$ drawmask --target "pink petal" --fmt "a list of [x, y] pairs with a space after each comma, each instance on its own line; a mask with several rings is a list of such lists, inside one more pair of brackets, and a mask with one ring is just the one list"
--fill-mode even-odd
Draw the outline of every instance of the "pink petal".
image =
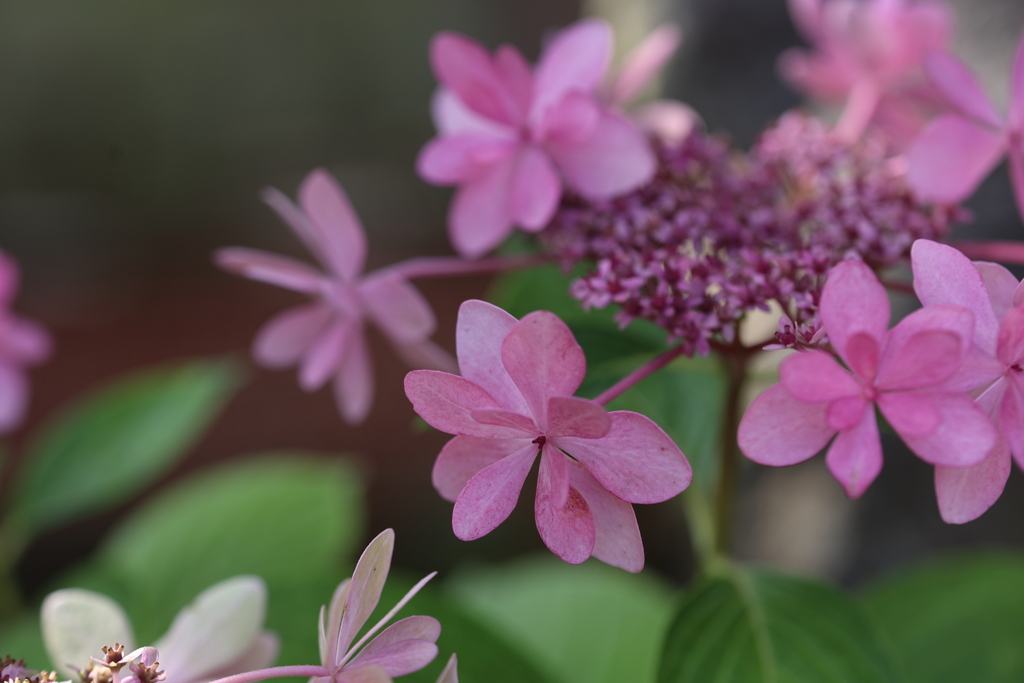
[[691, 466], [676, 444], [650, 419], [640, 414], [627, 411], [616, 411], [608, 414], [612, 425], [606, 436], [595, 439], [561, 436], [553, 439], [555, 444], [581, 463], [600, 484], [612, 494], [630, 503], [656, 503], [674, 497], [690, 485], [692, 478]]
[[612, 40], [611, 28], [606, 22], [596, 19], [584, 19], [558, 32], [542, 53], [535, 72], [534, 98], [530, 113], [530, 121], [535, 123], [543, 119], [550, 107], [556, 104], [570, 92], [592, 93], [603, 78], [610, 60]]
[[20, 277], [20, 272], [17, 262], [11, 257], [2, 251], [0, 251], [0, 305], [7, 305], [13, 300], [18, 288]]
[[420, 639], [409, 639], [393, 643], [367, 654], [367, 649], [363, 649], [347, 666], [355, 667], [371, 665], [381, 666], [390, 677], [402, 676], [420, 670], [436, 658], [438, 651], [437, 645], [433, 642]]
[[552, 454], [561, 459], [560, 463], [553, 457], [549, 458], [546, 446], [539, 473], [535, 509], [537, 528], [544, 543], [550, 550], [568, 563], [579, 564], [585, 561], [592, 555], [596, 540], [595, 522], [587, 502], [577, 490], [569, 486], [567, 468], [567, 457], [556, 451]]
[[952, 304], [963, 307], [973, 312], [975, 321], [974, 342], [990, 353], [994, 352], [999, 323], [993, 308], [982, 272], [961, 252], [953, 247], [928, 240], [918, 239], [911, 247], [911, 261], [914, 274], [914, 291], [925, 306]]
[[843, 397], [829, 404], [826, 414], [827, 423], [833, 430], [842, 431], [852, 429], [863, 420], [864, 413], [870, 409], [872, 404], [862, 396], [858, 395]]
[[334, 273], [346, 280], [351, 280], [358, 276], [362, 270], [366, 254], [366, 241], [362, 226], [344, 191], [334, 178], [325, 169], [316, 169], [309, 174], [300, 186], [298, 192], [298, 202], [315, 230], [315, 236], [326, 262]]
[[217, 266], [231, 273], [254, 280], [271, 284], [290, 290], [308, 294], [320, 293], [324, 279], [318, 271], [309, 265], [291, 258], [244, 247], [229, 247], [216, 250], [214, 254], [214, 261]]
[[997, 352], [997, 357], [1004, 365], [1011, 366], [1020, 364], [1024, 359], [1024, 307], [1013, 309], [1003, 318], [998, 337]]
[[516, 129], [478, 114], [465, 105], [454, 92], [442, 87], [435, 91], [431, 101], [431, 115], [436, 128], [441, 136], [453, 136], [461, 134], [477, 134], [492, 138], [515, 140], [517, 136]]
[[349, 320], [339, 318], [330, 323], [317, 337], [312, 340], [302, 360], [299, 370], [299, 384], [306, 391], [314, 391], [320, 388], [337, 372], [349, 344], [353, 343], [353, 339], [361, 330]]
[[937, 405], [928, 393], [909, 392], [883, 393], [877, 400], [879, 407], [896, 432], [902, 436], [926, 436], [932, 433], [937, 429], [940, 417]]
[[602, 111], [592, 96], [575, 93], [570, 93], [549, 109], [546, 115], [534, 128], [534, 135], [536, 140], [567, 146], [586, 144], [596, 131], [601, 119]]
[[347, 668], [331, 678], [317, 679], [310, 679], [319, 681], [322, 683], [393, 683], [392, 679], [384, 669], [378, 665], [372, 664], [352, 669]]
[[476, 258], [497, 247], [511, 232], [514, 222], [509, 206], [512, 179], [516, 165], [516, 155], [494, 165], [475, 179], [461, 186], [453, 199], [448, 216], [449, 235], [454, 248], [465, 258]]
[[1018, 40], [1017, 49], [1012, 69], [1009, 114], [1008, 118], [1010, 127], [1020, 130], [1024, 127], [1024, 32]]
[[[1004, 266], [994, 263], [977, 261], [972, 263], [982, 277], [996, 320], [1001, 320], [1014, 306], [1014, 297], [1019, 284], [1016, 278]], [[971, 306], [965, 306], [975, 314], [976, 321], [975, 336], [975, 342], [978, 343], [981, 313]]]
[[428, 369], [439, 370], [453, 374], [458, 373], [458, 366], [454, 356], [444, 349], [431, 341], [424, 341], [413, 344], [393, 344], [395, 351], [407, 365], [414, 369]]
[[437, 683], [459, 683], [457, 672], [457, 657], [456, 653], [452, 653], [451, 657], [437, 680]]
[[925, 58], [925, 68], [929, 77], [951, 104], [963, 114], [994, 129], [1000, 129], [1003, 125], [1001, 116], [970, 69], [964, 63], [948, 52], [933, 52]]
[[839, 356], [848, 361], [847, 347], [850, 338], [859, 333], [865, 333], [881, 345], [887, 331], [890, 317], [890, 307], [885, 290], [872, 270], [863, 262], [855, 260], [846, 260], [834, 266], [828, 275], [821, 297], [820, 308], [820, 317], [831, 341]]
[[860, 395], [861, 386], [848, 371], [841, 367], [831, 355], [817, 350], [810, 350], [787, 357], [779, 367], [780, 381], [790, 395], [798, 400], [809, 403], [830, 402], [847, 395]]
[[835, 59], [827, 58], [800, 48], [790, 48], [780, 55], [777, 62], [777, 69], [781, 77], [795, 89], [811, 98], [825, 103], [840, 104], [844, 101], [853, 85], [857, 74], [849, 64]]
[[51, 354], [53, 345], [50, 335], [46, 329], [33, 321], [18, 317], [10, 314], [5, 321], [0, 321], [0, 356], [18, 364], [29, 365], [36, 365], [46, 360]]
[[794, 24], [804, 38], [812, 43], [816, 43], [821, 34], [821, 0], [788, 0], [787, 5]]
[[1015, 199], [1019, 214], [1024, 218], [1024, 141], [1019, 141], [1016, 145], [1010, 148], [1008, 158], [1011, 181]]
[[642, 131], [655, 136], [665, 143], [671, 145], [677, 145], [683, 141], [701, 121], [699, 114], [693, 109], [684, 103], [671, 100], [657, 100], [632, 111], [632, 118]]
[[537, 444], [529, 443], [522, 448], [481, 470], [469, 480], [457, 498], [453, 512], [453, 531], [460, 540], [474, 540], [487, 534], [508, 518], [517, 503], [522, 487], [538, 452]]
[[1008, 382], [998, 409], [998, 419], [1002, 434], [1010, 447], [1012, 455], [1019, 466], [1024, 470], [1024, 384], [1020, 372], [1014, 371], [1008, 374]]
[[944, 114], [933, 119], [910, 145], [907, 151], [907, 180], [922, 200], [946, 203], [958, 203], [968, 198], [999, 161], [1007, 149], [1005, 138], [1000, 132], [985, 128], [956, 114]]
[[533, 438], [540, 435], [533, 420], [527, 416], [509, 411], [499, 410], [475, 410], [470, 414], [474, 420], [481, 424], [501, 426], [520, 432], [517, 436], [523, 438], [528, 437]]
[[617, 76], [611, 86], [610, 101], [619, 106], [624, 106], [638, 95], [657, 75], [676, 51], [681, 41], [681, 30], [674, 24], [667, 23], [659, 26], [626, 56]]
[[966, 394], [950, 393], [928, 393], [928, 399], [938, 412], [938, 423], [935, 429], [923, 435], [900, 432], [896, 424], [901, 417], [890, 410], [884, 396], [879, 399], [878, 405], [882, 412], [898, 432], [907, 446], [922, 459], [932, 464], [953, 467], [970, 467], [978, 464], [984, 460], [997, 441], [997, 433], [988, 417]]
[[982, 463], [969, 468], [955, 468], [935, 466], [935, 485], [940, 513], [944, 521], [951, 524], [962, 524], [976, 519], [988, 509], [1000, 496], [1008, 479], [1011, 467], [1010, 449], [1001, 438], [999, 443]]
[[29, 396], [29, 386], [26, 375], [20, 370], [6, 363], [0, 363], [0, 434], [8, 433], [19, 425], [23, 419], [26, 412]]
[[518, 114], [518, 120], [525, 120], [533, 97], [534, 86], [532, 68], [519, 51], [514, 46], [501, 45], [495, 53], [494, 65], [501, 79], [516, 105]]
[[328, 669], [333, 669], [350, 645], [377, 605], [390, 568], [394, 544], [394, 530], [386, 529], [371, 541], [362, 554], [353, 573], [339, 631], [336, 652], [329, 662], [323, 662]]
[[501, 359], [502, 342], [518, 321], [505, 311], [489, 303], [478, 300], [467, 300], [460, 306], [456, 328], [456, 345], [459, 365], [462, 376], [486, 390], [505, 409], [525, 415], [528, 409], [524, 398], [506, 371]]
[[521, 120], [515, 99], [505, 86], [487, 51], [477, 42], [460, 34], [449, 32], [442, 32], [435, 35], [430, 44], [430, 61], [435, 74], [442, 85], [454, 92], [469, 109], [489, 119], [515, 127]]
[[252, 354], [257, 363], [269, 369], [283, 368], [295, 364], [306, 352], [314, 340], [321, 336], [330, 321], [335, 314], [330, 307], [322, 303], [316, 303], [285, 310], [272, 318], [262, 326], [253, 343]]
[[509, 200], [509, 210], [514, 221], [524, 229], [534, 233], [543, 228], [549, 223], [557, 208], [561, 195], [561, 182], [555, 169], [547, 155], [535, 146], [529, 145], [521, 148], [517, 158], [516, 165], [511, 181]]
[[319, 648], [321, 663], [325, 665], [335, 666], [344, 654], [343, 650], [337, 650], [339, 629], [340, 630], [345, 607], [352, 587], [350, 578], [345, 578], [336, 588], [327, 606], [322, 606], [320, 611]]
[[284, 194], [274, 188], [266, 188], [261, 192], [261, 197], [291, 229], [294, 233], [325, 268], [332, 269], [331, 263], [325, 252], [323, 242], [318, 229], [312, 222], [309, 217]]
[[553, 159], [571, 187], [589, 199], [604, 199], [633, 190], [649, 181], [655, 171], [655, 157], [644, 134], [628, 121], [606, 111], [600, 118], [594, 133], [586, 143], [572, 145], [549, 142], [547, 148]]
[[412, 616], [400, 620], [386, 628], [368, 643], [348, 664], [353, 667], [373, 663], [383, 666], [391, 676], [402, 676], [423, 667], [436, 656], [436, 652], [418, 666], [406, 669], [399, 673], [395, 668], [399, 658], [403, 658], [415, 652], [425, 652], [429, 650], [417, 644], [412, 650], [401, 653], [390, 650], [391, 646], [410, 642], [435, 644], [441, 632], [441, 625], [435, 618], [427, 616]]
[[548, 405], [548, 423], [547, 434], [552, 437], [577, 437], [585, 439], [600, 439], [606, 436], [610, 430], [612, 421], [607, 412], [602, 406], [589, 399], [555, 396], [550, 399]]
[[392, 341], [398, 344], [409, 344], [424, 341], [435, 331], [436, 321], [430, 305], [420, 292], [406, 278], [396, 273], [382, 270], [369, 275], [360, 282], [358, 291], [366, 306], [368, 315]]
[[432, 483], [441, 496], [451, 502], [455, 502], [469, 480], [479, 472], [502, 459], [526, 448], [531, 448], [535, 453], [538, 449], [531, 439], [499, 439], [463, 436], [457, 436], [446, 443], [434, 464], [432, 475]]
[[971, 392], [978, 388], [987, 386], [1002, 376], [1006, 369], [993, 355], [980, 349], [977, 345], [972, 345], [963, 363], [952, 377], [941, 385], [943, 390], [962, 393]]
[[417, 173], [428, 182], [440, 185], [460, 184], [470, 182], [514, 153], [519, 143], [513, 138], [474, 133], [464, 133], [433, 138], [422, 150], [416, 160]]
[[794, 398], [781, 383], [772, 386], [751, 403], [740, 422], [737, 438], [741, 450], [750, 459], [761, 464], [775, 466], [788, 466], [804, 461], [818, 453], [834, 435], [836, 430], [829, 426], [826, 415], [828, 405], [824, 403], [807, 403]]
[[890, 331], [881, 355], [876, 383], [877, 388], [886, 391], [900, 391], [937, 385], [950, 378], [964, 361], [971, 346], [974, 318], [970, 311], [959, 306], [936, 305], [919, 309], [906, 317]]
[[503, 410], [486, 391], [474, 383], [461, 377], [442, 372], [426, 370], [416, 370], [407, 374], [405, 380], [406, 395], [413, 404], [414, 409], [428, 424], [441, 431], [452, 434], [493, 438], [523, 438], [520, 429], [479, 423], [471, 417], [474, 411], [498, 411]]
[[634, 573], [642, 570], [644, 563], [644, 552], [641, 538], [632, 505], [611, 494], [579, 463], [569, 463], [569, 478], [571, 486], [579, 492], [586, 502], [593, 516], [595, 531], [595, 542], [592, 555], [606, 563]]
[[856, 498], [861, 496], [882, 469], [882, 453], [876, 419], [873, 410], [865, 410], [860, 422], [853, 429], [840, 431], [826, 455], [826, 464], [833, 475], [844, 488], [849, 497]]
[[583, 351], [566, 324], [554, 314], [546, 311], [536, 311], [524, 317], [508, 333], [502, 343], [501, 358], [505, 369], [523, 396], [539, 428], [543, 431], [548, 428], [547, 411], [549, 398], [555, 396], [572, 396], [585, 376], [586, 364]]
[[371, 409], [374, 395], [374, 379], [371, 355], [366, 343], [365, 335], [361, 329], [351, 337], [339, 374], [336, 376], [333, 386], [336, 402], [346, 423], [353, 425], [363, 422]]

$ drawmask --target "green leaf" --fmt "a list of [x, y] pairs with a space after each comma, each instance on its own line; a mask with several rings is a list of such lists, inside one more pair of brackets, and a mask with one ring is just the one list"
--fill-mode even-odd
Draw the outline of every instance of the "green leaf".
[[1010, 683], [1024, 680], [1024, 555], [1018, 553], [992, 554], [929, 562], [885, 580], [865, 593], [866, 604], [894, 645], [908, 678], [916, 683]]
[[143, 371], [93, 393], [58, 417], [37, 437], [25, 456], [25, 464], [14, 503], [10, 522], [29, 534], [79, 517], [113, 507], [130, 498], [169, 469], [191, 447], [217, 415], [240, 384], [240, 372], [235, 363], [223, 361], [198, 361]]
[[[495, 622], [487, 618], [479, 618], [435, 586], [428, 584], [402, 611], [396, 618], [419, 614], [433, 616], [441, 622], [442, 630], [438, 643], [440, 653], [433, 663], [422, 670], [401, 678], [402, 683], [435, 683], [453, 651], [458, 655], [458, 674], [460, 683], [554, 683], [555, 679], [551, 678], [507, 638], [502, 637]], [[385, 587], [379, 606], [367, 623], [373, 625], [401, 599], [420, 577], [393, 570]]]
[[447, 589], [473, 614], [534, 660], [553, 679], [566, 683], [640, 683], [653, 680], [662, 635], [671, 615], [670, 591], [650, 575], [633, 575], [594, 561], [578, 566], [569, 565], [553, 557], [545, 557], [511, 563], [454, 577], [446, 583]]
[[[276, 591], [283, 586], [314, 584], [319, 588], [324, 574], [333, 576], [343, 559], [355, 550], [363, 524], [361, 483], [351, 468], [336, 459], [310, 458], [291, 452], [233, 463], [181, 483], [145, 506], [113, 532], [99, 552], [97, 572], [116, 579], [123, 587], [124, 606], [132, 618], [140, 642], [154, 639], [166, 629], [175, 613], [208, 587], [221, 580], [241, 574], [257, 574], [267, 582], [273, 607]], [[309, 632], [315, 635], [315, 614], [309, 617]]]
[[764, 571], [747, 571], [737, 568], [725, 574], [705, 578], [687, 590], [668, 632], [658, 675], [659, 683], [704, 683], [732, 681], [747, 683], [880, 683], [901, 680], [877, 630], [860, 606], [839, 591], [817, 582]]
[[15, 618], [6, 618], [0, 630], [0, 657], [8, 654], [17, 659], [24, 659], [26, 666], [34, 670], [52, 670], [52, 665], [46, 652], [43, 642], [38, 611], [36, 613], [19, 615]]

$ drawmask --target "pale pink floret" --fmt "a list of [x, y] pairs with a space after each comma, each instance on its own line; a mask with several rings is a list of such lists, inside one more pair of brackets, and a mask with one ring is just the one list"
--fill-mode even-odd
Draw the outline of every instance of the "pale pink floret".
[[1024, 34], [1021, 35], [1012, 69], [1011, 96], [1009, 114], [1004, 120], [969, 68], [949, 53], [932, 54], [927, 61], [929, 76], [955, 109], [936, 118], [924, 128], [908, 149], [908, 180], [921, 197], [927, 200], [954, 203], [967, 199], [1004, 156], [1008, 156], [1012, 184], [1019, 211], [1024, 217]]
[[11, 313], [10, 307], [17, 292], [19, 281], [18, 263], [0, 251], [0, 434], [6, 433], [17, 427], [23, 419], [29, 402], [29, 384], [25, 368], [44, 362], [50, 355], [52, 346], [50, 336], [41, 325]]
[[378, 630], [404, 606], [434, 574], [421, 581], [382, 619], [353, 645], [354, 640], [377, 606], [390, 569], [394, 543], [394, 531], [387, 529], [375, 538], [364, 551], [351, 578], [341, 583], [334, 592], [329, 607], [320, 609], [319, 640], [321, 663], [328, 675], [310, 678], [310, 683], [391, 683], [393, 677], [402, 676], [419, 670], [431, 662], [439, 652], [436, 643], [441, 631], [440, 623], [430, 616], [413, 616], [401, 619], [377, 634]]
[[814, 49], [789, 49], [779, 59], [779, 70], [786, 80], [809, 97], [824, 103], [845, 104], [844, 113], [835, 130], [842, 135], [854, 140], [871, 121], [880, 125], [896, 138], [904, 138], [925, 123], [920, 107], [934, 105], [935, 96], [928, 86], [922, 70], [923, 61], [929, 52], [946, 49], [951, 41], [953, 18], [946, 5], [925, 0], [789, 0], [790, 12], [798, 29]]
[[432, 67], [441, 85], [432, 109], [439, 134], [422, 151], [416, 164], [421, 177], [434, 184], [459, 186], [449, 213], [449, 233], [455, 249], [464, 256], [477, 257], [496, 247], [517, 226], [534, 233], [547, 225], [556, 210], [564, 185], [594, 200], [630, 191], [648, 180], [654, 172], [654, 155], [643, 135], [631, 122], [601, 106], [593, 96], [608, 66], [612, 35], [606, 22], [585, 19], [556, 34], [546, 48], [534, 70], [514, 47], [501, 46], [493, 57], [477, 42], [456, 33], [440, 33], [433, 39], [430, 51]]
[[970, 468], [936, 467], [936, 488], [942, 517], [949, 523], [962, 523], [975, 519], [988, 509], [1001, 495], [1011, 468], [1011, 452], [1018, 465], [1024, 468], [1024, 310], [1024, 289], [1010, 272], [1000, 265], [984, 262], [972, 262], [955, 248], [926, 240], [917, 240], [911, 250], [915, 291], [924, 304], [953, 304], [967, 307], [975, 316], [974, 344], [967, 362], [949, 383], [957, 388], [970, 391], [979, 406], [993, 421], [1000, 433], [1000, 439], [984, 461]]
[[391, 342], [398, 353], [414, 367], [454, 368], [451, 358], [429, 340], [435, 329], [435, 317], [425, 298], [401, 275], [386, 268], [362, 275], [366, 254], [364, 229], [341, 187], [328, 172], [318, 168], [308, 175], [298, 190], [298, 207], [276, 189], [265, 190], [264, 198], [319, 261], [323, 271], [291, 258], [242, 247], [223, 248], [214, 253], [217, 265], [238, 275], [314, 296], [315, 302], [285, 310], [267, 322], [254, 339], [253, 354], [257, 362], [270, 369], [299, 365], [299, 385], [307, 391], [314, 391], [333, 379], [334, 394], [342, 416], [350, 425], [364, 421], [372, 405], [374, 389], [371, 357], [363, 326], [372, 321]]
[[930, 464], [959, 468], [970, 467], [982, 462], [996, 442], [996, 433], [990, 421], [965, 393], [944, 386], [966, 359], [971, 345], [974, 318], [970, 311], [960, 306], [929, 306], [913, 313], [887, 332], [890, 310], [884, 289], [871, 269], [860, 261], [847, 260], [832, 268], [822, 293], [820, 317], [834, 349], [850, 370], [841, 366], [834, 357], [821, 351], [803, 351], [787, 358], [780, 367], [780, 381], [754, 401], [741, 421], [738, 438], [741, 449], [751, 460], [768, 465], [790, 465], [810, 458], [834, 439], [826, 457], [827, 465], [850, 497], [860, 496], [882, 469], [882, 452], [873, 406], [877, 407], [911, 450]]
[[462, 376], [430, 371], [413, 371], [406, 376], [406, 392], [418, 414], [435, 428], [457, 436], [446, 444], [435, 464], [432, 482], [444, 498], [455, 502], [452, 527], [459, 538], [469, 541], [486, 535], [507, 518], [515, 506], [525, 480], [537, 456], [541, 455], [535, 509], [538, 530], [546, 545], [561, 558], [577, 565], [592, 556], [635, 573], [644, 567], [643, 547], [631, 503], [656, 503], [675, 496], [688, 486], [692, 478], [691, 466], [673, 441], [647, 417], [628, 411], [607, 412], [597, 402], [573, 396], [585, 375], [585, 358], [568, 327], [554, 314], [544, 311], [533, 312], [519, 321], [504, 311], [482, 301], [466, 301], [460, 309], [457, 330], [457, 352]]

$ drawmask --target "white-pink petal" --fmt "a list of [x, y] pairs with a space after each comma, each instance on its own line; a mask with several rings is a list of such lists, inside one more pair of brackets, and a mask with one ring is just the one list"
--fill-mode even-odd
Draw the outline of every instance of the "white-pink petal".
[[369, 275], [360, 282], [358, 291], [366, 306], [367, 314], [395, 344], [409, 344], [425, 341], [435, 331], [436, 321], [432, 309], [423, 295], [403, 276], [385, 269]]
[[365, 420], [372, 406], [375, 388], [371, 354], [366, 341], [366, 337], [360, 325], [350, 339], [340, 370], [333, 384], [334, 395], [342, 416], [346, 423], [353, 425], [359, 424]]
[[362, 554], [353, 573], [340, 623], [336, 645], [329, 643], [331, 657], [323, 662], [324, 666], [333, 670], [370, 616], [378, 603], [390, 568], [394, 544], [394, 530], [386, 529], [371, 541]]
[[474, 540], [489, 533], [508, 518], [517, 503], [522, 487], [536, 457], [539, 448], [534, 444], [528, 443], [524, 447], [481, 470], [469, 480], [457, 498], [453, 512], [453, 531], [460, 540]]
[[302, 360], [299, 370], [299, 384], [306, 391], [315, 391], [324, 385], [338, 370], [350, 344], [354, 343], [354, 336], [360, 332], [359, 326], [346, 319], [334, 319], [310, 344]]
[[441, 496], [451, 502], [455, 502], [470, 479], [483, 469], [522, 449], [531, 448], [535, 453], [538, 449], [531, 439], [500, 439], [464, 436], [457, 436], [446, 443], [435, 461], [432, 472], [432, 483]]
[[217, 266], [229, 272], [246, 278], [271, 284], [294, 291], [309, 294], [315, 294], [321, 291], [324, 278], [317, 270], [307, 264], [292, 258], [244, 247], [227, 247], [214, 251], [214, 260]]
[[456, 327], [456, 345], [459, 368], [463, 377], [485, 389], [504, 408], [524, 415], [529, 411], [522, 395], [504, 368], [501, 359], [502, 342], [518, 321], [515, 317], [493, 304], [478, 300], [467, 300], [460, 305]]
[[326, 263], [334, 273], [346, 280], [353, 280], [361, 273], [364, 264], [367, 246], [362, 226], [344, 191], [335, 179], [325, 169], [316, 169], [308, 175], [298, 189], [298, 202], [314, 230], [314, 234]]
[[322, 303], [314, 303], [288, 309], [274, 316], [263, 325], [253, 341], [252, 352], [254, 358], [261, 366], [271, 369], [283, 368], [296, 364], [309, 348], [313, 341], [320, 337], [335, 314], [330, 307]]
[[482, 424], [472, 418], [473, 411], [503, 410], [501, 406], [482, 388], [465, 378], [437, 371], [417, 370], [407, 374], [405, 380], [405, 391], [415, 410], [428, 424], [441, 431], [452, 434], [496, 438], [522, 438], [522, 431], [510, 427]]

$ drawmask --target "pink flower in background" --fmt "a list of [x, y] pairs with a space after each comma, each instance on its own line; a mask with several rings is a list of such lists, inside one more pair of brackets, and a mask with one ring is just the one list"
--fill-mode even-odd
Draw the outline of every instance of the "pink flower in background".
[[[674, 24], [667, 23], [659, 26], [626, 56], [618, 70], [608, 76], [599, 88], [600, 99], [616, 110], [626, 111], [633, 102], [653, 81], [677, 50], [682, 38], [681, 30]], [[673, 100], [659, 99], [634, 109], [628, 114], [642, 129], [657, 136], [667, 143], [674, 144], [685, 138], [700, 119], [696, 112], [684, 103]]]
[[46, 330], [38, 324], [15, 315], [9, 309], [19, 286], [19, 271], [17, 262], [0, 251], [0, 434], [9, 432], [18, 426], [23, 419], [29, 402], [29, 386], [25, 368], [42, 363], [50, 356], [52, 346], [50, 337]]
[[441, 631], [440, 623], [430, 616], [413, 616], [401, 619], [374, 636], [437, 572], [428, 575], [409, 591], [397, 605], [353, 645], [356, 636], [373, 613], [379, 602], [390, 568], [394, 544], [394, 530], [387, 529], [376, 537], [363, 552], [351, 577], [340, 584], [334, 592], [329, 607], [321, 607], [319, 629], [320, 663], [326, 671], [324, 675], [311, 678], [309, 683], [391, 683], [392, 677], [405, 675], [419, 670], [431, 662], [439, 652], [436, 643]]
[[405, 277], [386, 268], [362, 276], [367, 247], [363, 229], [341, 186], [325, 171], [319, 168], [308, 175], [298, 190], [299, 207], [275, 189], [267, 189], [263, 199], [272, 206], [318, 260], [326, 273], [294, 259], [248, 248], [232, 247], [217, 250], [214, 261], [222, 268], [239, 275], [314, 296], [315, 302], [286, 310], [266, 323], [254, 341], [253, 354], [257, 362], [270, 369], [299, 365], [299, 385], [307, 391], [316, 390], [333, 378], [334, 395], [343, 418], [352, 425], [364, 421], [372, 404], [374, 389], [371, 358], [363, 326], [371, 320], [386, 336], [399, 354], [415, 367], [451, 368], [455, 366], [448, 354], [428, 340], [435, 330], [435, 319], [429, 304]]
[[440, 135], [428, 143], [417, 160], [418, 173], [430, 183], [459, 186], [449, 212], [449, 234], [456, 251], [467, 257], [478, 257], [500, 244], [516, 225], [533, 233], [545, 227], [557, 208], [564, 185], [588, 198], [606, 198], [634, 189], [651, 178], [656, 160], [645, 137], [633, 123], [601, 106], [594, 94], [608, 66], [611, 47], [611, 30], [605, 22], [591, 19], [580, 21], [555, 35], [545, 49], [534, 70], [514, 47], [501, 46], [493, 57], [479, 44], [465, 36], [447, 32], [436, 35], [429, 51], [433, 69], [442, 86], [435, 98], [433, 115]]
[[1021, 36], [1013, 66], [1009, 114], [1005, 121], [966, 65], [947, 53], [932, 54], [927, 62], [928, 74], [954, 107], [954, 111], [941, 115], [928, 124], [907, 151], [909, 182], [924, 199], [954, 203], [967, 199], [1004, 156], [1008, 154], [1011, 178], [1018, 207], [1024, 217], [1024, 35]]
[[535, 509], [538, 530], [547, 547], [564, 560], [577, 565], [592, 556], [635, 573], [644, 567], [643, 548], [631, 503], [654, 503], [666, 500], [685, 490], [692, 478], [691, 466], [673, 441], [649, 418], [629, 411], [606, 412], [600, 404], [573, 395], [585, 376], [585, 355], [565, 323], [548, 311], [533, 312], [519, 321], [499, 308], [481, 301], [466, 301], [460, 309], [457, 330], [457, 353], [462, 376], [430, 371], [413, 371], [406, 376], [405, 390], [417, 413], [434, 428], [457, 436], [443, 448], [434, 466], [433, 483], [444, 498], [455, 502], [452, 527], [459, 538], [470, 541], [488, 534], [510, 515], [535, 460], [541, 455]]
[[929, 306], [912, 313], [887, 332], [890, 310], [886, 292], [871, 269], [860, 261], [847, 260], [832, 268], [822, 293], [819, 315], [833, 347], [850, 371], [841, 366], [832, 355], [819, 351], [803, 351], [786, 358], [780, 367], [780, 381], [753, 402], [742, 419], [738, 435], [740, 448], [753, 461], [772, 466], [792, 465], [812, 457], [834, 439], [826, 457], [828, 467], [850, 497], [859, 497], [882, 469], [882, 452], [874, 409], [875, 405], [912, 451], [927, 462], [944, 467], [967, 468], [983, 462], [996, 442], [996, 433], [989, 419], [964, 392], [944, 386], [962, 365], [971, 347], [974, 319], [970, 311], [960, 306]]
[[927, 0], [789, 0], [790, 13], [799, 31], [812, 47], [812, 51], [793, 47], [779, 58], [779, 69], [784, 79], [808, 97], [826, 103], [845, 104], [845, 111], [835, 130], [849, 139], [856, 139], [872, 120], [883, 125], [888, 132], [904, 137], [924, 124], [924, 117], [917, 111], [918, 105], [934, 106], [937, 100], [928, 87], [921, 67], [928, 52], [947, 49], [952, 36], [953, 16], [945, 5]]
[[1003, 491], [1011, 466], [1011, 451], [1019, 466], [1024, 467], [1024, 305], [1024, 288], [1008, 270], [994, 263], [972, 262], [955, 248], [926, 240], [918, 240], [911, 249], [915, 292], [925, 305], [948, 304], [963, 306], [974, 313], [975, 325], [972, 352], [964, 366], [949, 382], [949, 387], [972, 392], [977, 405], [993, 420], [1001, 437], [986, 459], [973, 467], [963, 468], [936, 467], [935, 480], [940, 510], [944, 520], [951, 523], [962, 523], [977, 518], [995, 502]]

